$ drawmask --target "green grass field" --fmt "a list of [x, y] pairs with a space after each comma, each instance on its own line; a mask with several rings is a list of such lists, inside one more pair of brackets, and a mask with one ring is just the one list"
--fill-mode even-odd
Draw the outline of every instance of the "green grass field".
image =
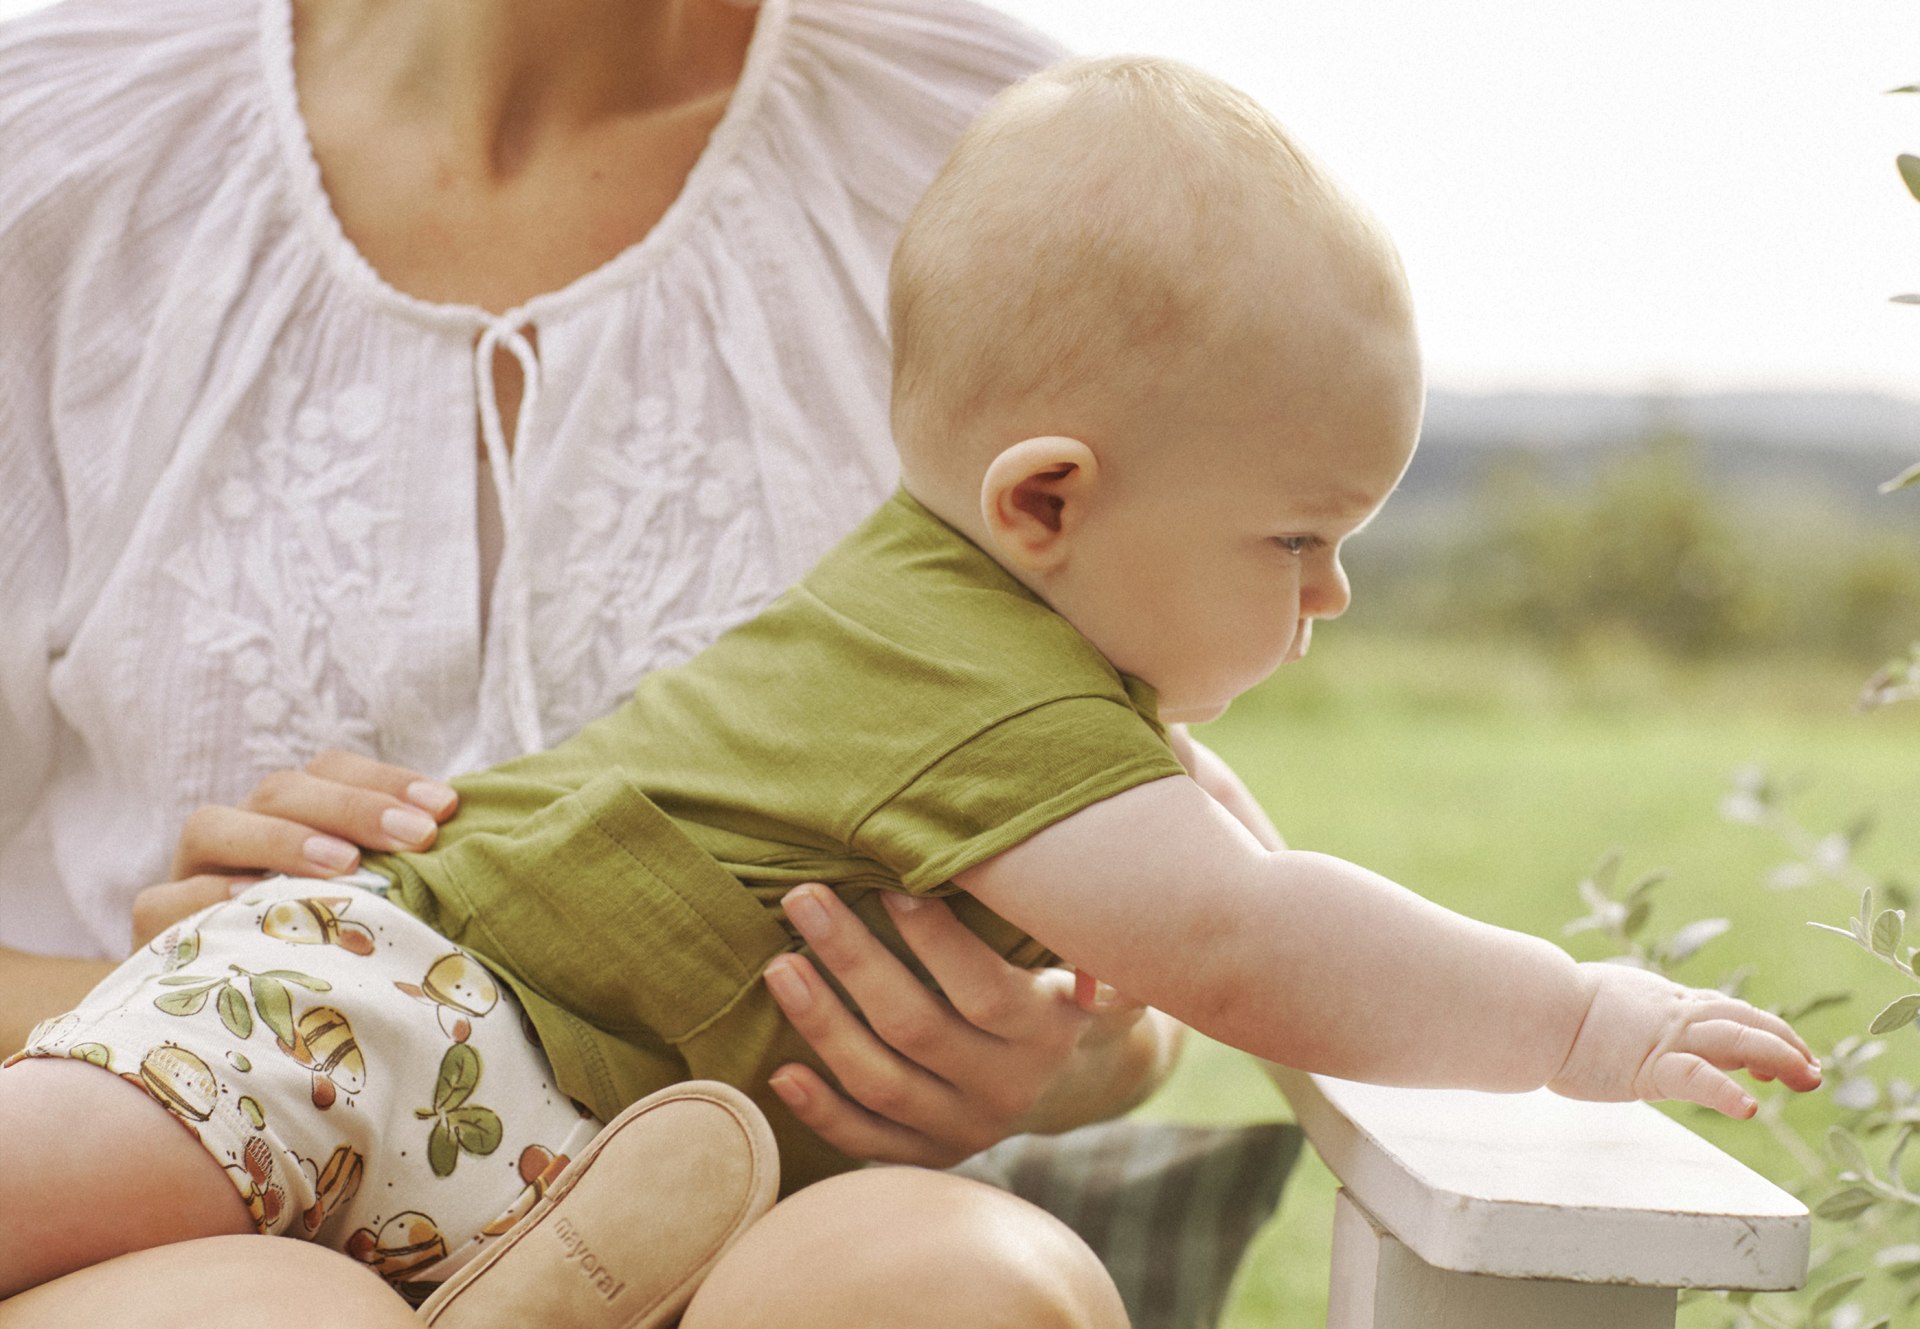
[[[1575, 885], [1608, 850], [1624, 852], [1624, 872], [1670, 869], [1655, 917], [1656, 930], [1710, 915], [1733, 919], [1734, 928], [1687, 963], [1682, 976], [1706, 985], [1750, 965], [1749, 999], [1781, 1007], [1833, 987], [1861, 993], [1854, 1006], [1814, 1015], [1803, 1028], [1817, 1048], [1859, 1029], [1896, 989], [1897, 978], [1805, 921], [1845, 923], [1858, 897], [1836, 884], [1770, 891], [1763, 879], [1788, 853], [1767, 831], [1722, 821], [1717, 808], [1736, 768], [1751, 763], [1805, 785], [1793, 804], [1806, 823], [1822, 833], [1874, 812], [1878, 823], [1858, 855], [1870, 871], [1920, 878], [1920, 705], [1856, 715], [1850, 705], [1863, 670], [1796, 659], [1682, 668], [1633, 651], [1552, 661], [1523, 647], [1392, 638], [1334, 627], [1317, 640], [1313, 654], [1244, 699], [1201, 736], [1233, 763], [1294, 845], [1346, 856], [1472, 916], [1558, 938], [1565, 923], [1583, 912]], [[1290, 1181], [1280, 1214], [1249, 1254], [1227, 1323], [1234, 1328], [1323, 1324], [1332, 1179], [1309, 1158]], [[1175, 1119], [1224, 1122], [1283, 1117], [1284, 1105], [1251, 1066], [1230, 1050], [1196, 1041], [1172, 1082], [1143, 1111]], [[1761, 1171], [1791, 1187], [1800, 1176], [1790, 1154], [1763, 1130], [1680, 1108], [1676, 1115]], [[1817, 1094], [1791, 1109], [1817, 1140], [1832, 1110]], [[1605, 953], [1594, 937], [1568, 940], [1581, 959]]]

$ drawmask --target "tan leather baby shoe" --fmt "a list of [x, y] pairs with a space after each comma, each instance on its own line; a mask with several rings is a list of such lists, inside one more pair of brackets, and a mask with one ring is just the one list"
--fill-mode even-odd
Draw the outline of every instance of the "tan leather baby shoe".
[[498, 1243], [447, 1281], [420, 1307], [420, 1318], [440, 1329], [515, 1329], [535, 1325], [561, 1329], [650, 1329], [673, 1321], [723, 1253], [774, 1201], [779, 1175], [774, 1138], [759, 1110], [740, 1092], [720, 1083], [693, 1081], [668, 1088], [635, 1103], [615, 1117], [529, 1212]]

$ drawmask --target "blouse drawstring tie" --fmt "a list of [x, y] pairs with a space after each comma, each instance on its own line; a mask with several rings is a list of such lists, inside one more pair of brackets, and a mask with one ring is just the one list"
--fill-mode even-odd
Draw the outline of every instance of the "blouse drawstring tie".
[[502, 550], [492, 599], [501, 622], [509, 721], [521, 754], [533, 753], [544, 747], [537, 682], [531, 647], [531, 596], [523, 542], [519, 536], [518, 488], [514, 460], [507, 447], [498, 402], [494, 370], [495, 353], [503, 347], [520, 363], [523, 385], [514, 434], [520, 450], [524, 450], [532, 434], [540, 396], [540, 362], [525, 332], [526, 317], [509, 314], [488, 322], [476, 343], [474, 362], [482, 438], [489, 462], [501, 524]]

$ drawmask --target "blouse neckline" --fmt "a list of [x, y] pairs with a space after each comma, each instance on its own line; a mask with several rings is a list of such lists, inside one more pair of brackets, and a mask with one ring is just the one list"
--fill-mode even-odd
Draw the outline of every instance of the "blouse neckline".
[[742, 71], [725, 109], [674, 200], [646, 235], [597, 267], [557, 289], [542, 293], [499, 315], [473, 304], [435, 302], [403, 292], [389, 283], [347, 237], [325, 189], [301, 109], [294, 75], [292, 0], [261, 0], [260, 55], [270, 119], [292, 202], [334, 276], [379, 307], [432, 327], [470, 331], [495, 326], [517, 329], [586, 304], [608, 290], [624, 288], [672, 254], [701, 211], [754, 123], [773, 73], [784, 57], [792, 0], [761, 0]]

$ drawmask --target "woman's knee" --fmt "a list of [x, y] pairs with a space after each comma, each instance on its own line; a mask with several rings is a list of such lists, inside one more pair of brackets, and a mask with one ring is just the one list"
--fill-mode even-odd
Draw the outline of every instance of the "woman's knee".
[[962, 1326], [1017, 1324], [1034, 1329], [1123, 1329], [1128, 1322], [1116, 1290], [1091, 1250], [1055, 1217], [1003, 1191], [946, 1174], [910, 1168], [876, 1168], [837, 1177], [800, 1191], [755, 1225], [709, 1276], [683, 1322], [683, 1329], [738, 1329], [777, 1324], [786, 1329], [883, 1323], [893, 1329], [958, 1329]]

